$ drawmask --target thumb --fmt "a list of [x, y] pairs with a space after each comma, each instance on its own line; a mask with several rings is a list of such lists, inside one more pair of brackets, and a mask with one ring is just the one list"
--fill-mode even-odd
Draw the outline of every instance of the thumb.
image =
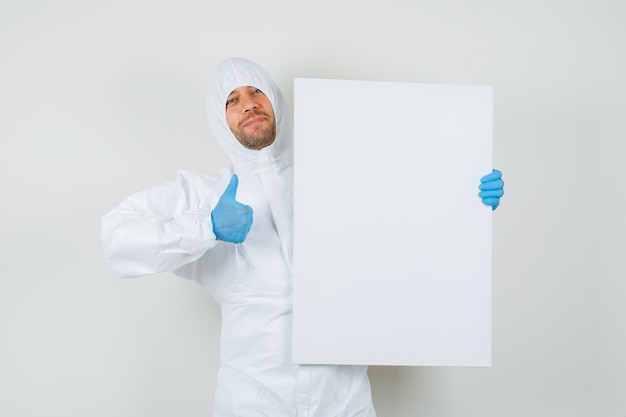
[[231, 178], [231, 179], [222, 196], [230, 199], [235, 200], [238, 186], [238, 177], [235, 173]]

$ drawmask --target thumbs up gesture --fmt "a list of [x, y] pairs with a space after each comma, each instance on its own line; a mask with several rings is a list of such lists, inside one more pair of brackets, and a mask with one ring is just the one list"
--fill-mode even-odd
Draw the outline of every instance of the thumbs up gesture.
[[236, 194], [238, 186], [238, 179], [237, 175], [233, 175], [228, 185], [211, 214], [211, 218], [213, 226], [213, 230], [217, 240], [227, 241], [233, 243], [241, 243], [245, 240], [253, 222], [253, 211], [251, 207], [240, 203], [236, 200]]

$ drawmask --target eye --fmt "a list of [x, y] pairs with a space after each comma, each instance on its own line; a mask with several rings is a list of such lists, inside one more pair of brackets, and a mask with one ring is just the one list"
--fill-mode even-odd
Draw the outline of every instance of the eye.
[[253, 90], [252, 93], [253, 94], [265, 94], [259, 89], [257, 88]]
[[233, 104], [237, 101], [237, 97], [235, 96], [231, 97], [229, 97], [226, 102], [226, 107]]

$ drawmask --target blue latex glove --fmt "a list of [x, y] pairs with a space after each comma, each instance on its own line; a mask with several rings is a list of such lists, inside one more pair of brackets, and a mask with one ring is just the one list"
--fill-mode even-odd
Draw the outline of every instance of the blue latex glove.
[[213, 232], [218, 240], [234, 243], [241, 243], [245, 240], [253, 222], [253, 211], [251, 207], [240, 203], [236, 201], [236, 194], [238, 186], [238, 179], [237, 175], [233, 175], [226, 189], [220, 198], [217, 205], [211, 213], [211, 218], [213, 226]]
[[499, 206], [499, 202], [504, 193], [503, 186], [504, 188], [504, 183], [502, 179], [502, 174], [499, 170], [493, 169], [491, 173], [482, 177], [480, 181], [479, 189], [481, 190], [478, 194], [484, 204], [492, 207], [493, 211]]

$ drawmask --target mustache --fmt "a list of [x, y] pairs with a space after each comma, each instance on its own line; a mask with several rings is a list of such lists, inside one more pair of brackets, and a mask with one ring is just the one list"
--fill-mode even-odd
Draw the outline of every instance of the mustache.
[[268, 120], [272, 119], [268, 113], [256, 110], [253, 111], [252, 110], [247, 118], [243, 120], [242, 120], [238, 127], [241, 127], [250, 120], [256, 117], [262, 116], [268, 119]]

